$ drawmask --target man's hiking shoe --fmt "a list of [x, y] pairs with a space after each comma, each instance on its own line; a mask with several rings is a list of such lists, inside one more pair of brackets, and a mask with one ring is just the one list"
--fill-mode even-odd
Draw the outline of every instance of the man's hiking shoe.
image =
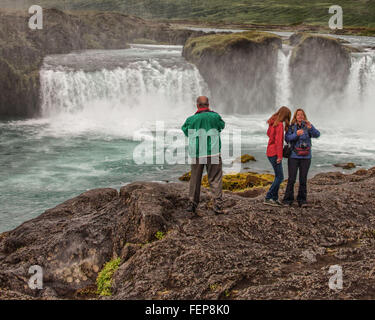
[[263, 204], [276, 207], [280, 207], [281, 205], [281, 204], [277, 199], [276, 201], [272, 199], [265, 199], [265, 202], [264, 200]]

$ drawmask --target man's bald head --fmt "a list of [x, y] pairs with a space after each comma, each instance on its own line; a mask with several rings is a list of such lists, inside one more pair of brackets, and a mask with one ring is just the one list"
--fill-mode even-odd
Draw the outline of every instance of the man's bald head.
[[209, 101], [208, 97], [204, 96], [199, 96], [197, 99], [197, 106], [200, 107], [208, 107], [209, 105]]

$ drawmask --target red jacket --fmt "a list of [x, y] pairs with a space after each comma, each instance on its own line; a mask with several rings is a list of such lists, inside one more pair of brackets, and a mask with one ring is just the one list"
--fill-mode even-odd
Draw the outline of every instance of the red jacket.
[[277, 156], [278, 159], [282, 159], [283, 157], [284, 132], [283, 123], [281, 122], [275, 127], [273, 126], [274, 122], [274, 121], [269, 122], [269, 127], [267, 133], [269, 140], [267, 148], [267, 156], [270, 157]]

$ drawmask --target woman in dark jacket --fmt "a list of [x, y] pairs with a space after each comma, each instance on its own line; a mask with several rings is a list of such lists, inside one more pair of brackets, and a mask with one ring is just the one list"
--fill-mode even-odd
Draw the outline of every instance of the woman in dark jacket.
[[306, 114], [303, 109], [297, 109], [294, 115], [290, 126], [285, 136], [286, 142], [291, 144], [292, 148], [292, 152], [288, 160], [288, 182], [283, 202], [285, 204], [291, 205], [294, 201], [294, 186], [298, 170], [299, 170], [299, 189], [297, 199], [299, 206], [303, 207], [307, 205], [307, 179], [308, 173], [311, 163], [311, 146], [312, 148], [311, 138], [317, 138], [320, 136], [320, 132], [307, 120]]

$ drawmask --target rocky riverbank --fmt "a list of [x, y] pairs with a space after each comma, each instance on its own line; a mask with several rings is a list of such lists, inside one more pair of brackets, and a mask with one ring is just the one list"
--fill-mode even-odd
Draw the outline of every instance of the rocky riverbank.
[[[203, 190], [202, 201], [198, 210], [199, 217], [191, 219], [184, 210], [188, 200], [188, 186], [184, 183], [163, 184], [138, 182], [122, 187], [119, 193], [116, 189], [91, 190], [54, 208], [10, 231], [0, 235], [0, 299], [267, 299], [374, 299], [375, 269], [373, 262], [375, 258], [375, 221], [374, 216], [375, 168], [346, 175], [339, 173], [322, 173], [309, 180], [309, 208], [292, 207], [274, 208], [263, 205], [264, 192], [254, 198], [245, 198], [231, 192], [225, 192], [225, 215], [215, 216], [211, 211], [211, 203], [207, 188]], [[332, 291], [328, 286], [330, 265], [341, 265], [344, 275], [342, 291]], [[44, 270], [42, 290], [31, 290], [27, 284], [30, 277], [28, 270], [31, 265], [40, 265]]]

